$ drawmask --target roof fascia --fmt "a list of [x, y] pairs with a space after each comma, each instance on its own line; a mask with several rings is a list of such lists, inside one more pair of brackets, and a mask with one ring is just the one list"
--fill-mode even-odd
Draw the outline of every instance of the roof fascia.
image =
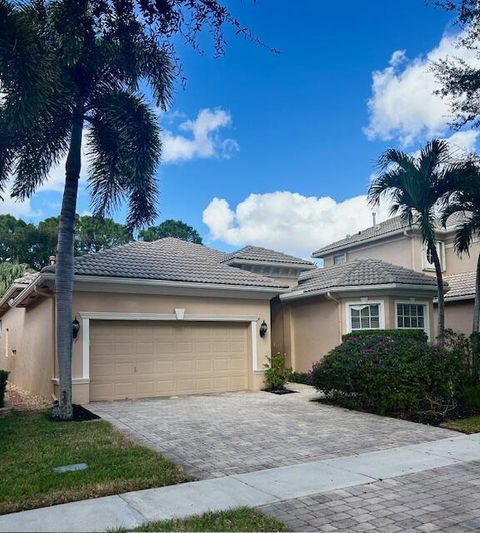
[[407, 291], [416, 291], [434, 294], [437, 292], [437, 288], [432, 286], [430, 287], [425, 285], [392, 283], [390, 284], [368, 285], [332, 287], [310, 291], [295, 291], [279, 295], [281, 300], [291, 300], [311, 297], [312, 296], [324, 295], [328, 293], [336, 294], [364, 292], [369, 291], [383, 291], [396, 290], [404, 292]]

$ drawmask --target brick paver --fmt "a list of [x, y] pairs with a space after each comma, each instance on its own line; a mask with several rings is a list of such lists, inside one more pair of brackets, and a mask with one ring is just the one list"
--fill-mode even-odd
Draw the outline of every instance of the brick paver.
[[177, 463], [196, 478], [204, 479], [296, 464], [446, 438], [457, 434], [444, 429], [425, 426], [400, 420], [350, 411], [309, 401], [315, 395], [311, 387], [297, 386], [301, 393], [279, 396], [263, 392], [253, 393], [237, 393], [90, 404], [89, 408], [145, 444], [160, 452]]
[[354, 532], [377, 531], [394, 533], [398, 531], [411, 531], [432, 532], [437, 531], [456, 532], [480, 530], [480, 462], [471, 462], [430, 470], [372, 483], [267, 505], [259, 508], [263, 512], [277, 518], [294, 530], [301, 531], [349, 531]]

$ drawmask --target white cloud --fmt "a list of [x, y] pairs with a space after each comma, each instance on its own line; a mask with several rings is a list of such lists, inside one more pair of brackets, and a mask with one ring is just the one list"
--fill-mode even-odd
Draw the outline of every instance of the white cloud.
[[432, 93], [440, 87], [431, 69], [432, 62], [449, 57], [458, 57], [473, 65], [480, 66], [475, 51], [456, 47], [455, 44], [457, 37], [445, 35], [437, 46], [425, 55], [409, 61], [404, 50], [398, 50], [393, 53], [388, 66], [384, 69], [373, 73], [372, 95], [368, 103], [370, 119], [365, 132], [370, 139], [378, 138], [384, 140], [398, 138], [403, 145], [409, 145], [415, 141], [434, 136], [445, 135], [451, 120], [449, 102]]
[[[247, 244], [259, 245], [308, 258], [313, 251], [325, 245], [366, 228], [372, 225], [372, 211], [364, 194], [338, 202], [330, 197], [307, 197], [300, 194], [287, 191], [277, 191], [272, 193], [258, 194], [251, 194], [232, 209], [226, 200], [221, 198], [214, 197], [203, 213], [203, 222], [208, 226], [211, 240], [220, 240], [228, 244], [239, 246]], [[388, 210], [385, 205], [380, 209], [376, 209], [378, 222], [388, 219]]]
[[213, 110], [207, 108], [200, 111], [194, 120], [186, 120], [180, 124], [179, 129], [187, 135], [175, 134], [167, 130], [164, 132], [163, 143], [163, 163], [173, 163], [191, 160], [195, 158], [212, 158], [217, 157], [228, 158], [239, 149], [238, 143], [233, 139], [230, 138], [222, 139], [218, 132], [219, 130], [228, 126], [231, 124], [231, 115], [226, 111], [218, 108]]
[[41, 212], [34, 211], [31, 204], [31, 200], [27, 199], [24, 201], [19, 201], [16, 199], [10, 197], [10, 186], [7, 186], [5, 192], [1, 193], [3, 200], [4, 201], [0, 201], [0, 214], [9, 214], [15, 217], [22, 217], [35, 218], [41, 216]]
[[480, 131], [476, 130], [469, 130], [465, 131], [460, 131], [456, 132], [446, 139], [450, 145], [452, 153], [454, 153], [457, 151], [468, 153], [474, 152], [476, 148], [476, 143], [478, 138], [480, 134]]

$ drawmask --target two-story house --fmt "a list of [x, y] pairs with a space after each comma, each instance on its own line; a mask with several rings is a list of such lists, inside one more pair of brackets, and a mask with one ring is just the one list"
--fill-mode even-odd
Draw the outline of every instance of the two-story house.
[[[324, 267], [300, 275], [297, 286], [279, 297], [279, 305], [273, 308], [272, 323], [277, 326], [273, 333], [272, 346], [274, 351], [283, 351], [290, 355], [290, 363], [296, 370], [304, 371], [331, 349], [340, 343], [342, 334], [356, 330], [382, 328], [407, 328], [424, 329], [432, 340], [436, 334], [436, 284], [434, 267], [423, 244], [417, 227], [404, 225], [399, 217], [394, 217], [315, 251], [313, 257], [323, 259]], [[469, 334], [472, 328], [476, 262], [480, 249], [479, 241], [474, 242], [468, 255], [458, 256], [454, 249], [454, 233], [461, 216], [453, 216], [446, 228], [437, 228], [437, 245], [445, 278], [449, 288], [446, 297], [446, 327]]]

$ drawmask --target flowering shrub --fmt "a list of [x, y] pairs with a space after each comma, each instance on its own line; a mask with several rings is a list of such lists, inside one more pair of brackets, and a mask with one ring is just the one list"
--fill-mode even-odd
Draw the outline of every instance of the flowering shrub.
[[312, 383], [318, 390], [323, 391], [327, 398], [346, 407], [361, 409], [383, 414], [409, 414], [425, 412], [443, 414], [456, 407], [457, 401], [461, 394], [461, 386], [465, 379], [468, 371], [468, 365], [461, 351], [444, 349], [428, 344], [425, 337], [419, 337], [417, 332], [404, 331], [399, 334], [385, 330], [366, 334], [351, 334], [344, 337], [344, 342], [312, 367]]

